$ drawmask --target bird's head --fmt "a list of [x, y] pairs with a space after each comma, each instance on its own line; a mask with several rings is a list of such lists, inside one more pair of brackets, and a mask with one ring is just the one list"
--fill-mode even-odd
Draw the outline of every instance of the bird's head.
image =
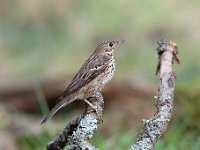
[[109, 41], [105, 41], [98, 45], [98, 46], [95, 51], [100, 53], [105, 54], [112, 55], [113, 54], [115, 49], [120, 45], [125, 42], [123, 41], [125, 40], [117, 41], [113, 41], [107, 40]]

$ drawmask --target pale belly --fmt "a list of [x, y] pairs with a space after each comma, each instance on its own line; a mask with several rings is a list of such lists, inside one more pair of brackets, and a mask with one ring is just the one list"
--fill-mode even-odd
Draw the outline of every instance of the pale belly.
[[103, 79], [102, 83], [103, 81], [102, 85], [103, 83], [103, 86], [110, 82], [114, 75], [115, 69], [116, 65], [115, 67], [115, 62], [112, 62], [106, 70], [104, 75]]

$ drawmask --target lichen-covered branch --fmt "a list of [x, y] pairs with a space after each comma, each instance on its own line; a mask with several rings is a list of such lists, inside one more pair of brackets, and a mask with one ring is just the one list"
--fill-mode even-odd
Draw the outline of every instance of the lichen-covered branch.
[[92, 105], [96, 107], [97, 111], [97, 112], [92, 108], [90, 106], [86, 105], [86, 110], [84, 114], [67, 124], [66, 128], [65, 128], [59, 136], [53, 141], [49, 142], [47, 146], [47, 150], [58, 150], [63, 149], [67, 144], [68, 149], [71, 150], [83, 150], [81, 149], [88, 150], [97, 150], [97, 148], [96, 148], [90, 144], [90, 141], [99, 124], [101, 123], [101, 118], [103, 110], [104, 102], [101, 93], [96, 93], [96, 95], [95, 95], [89, 99], [88, 100]]
[[156, 107], [157, 107], [157, 111], [155, 114], [151, 119], [147, 120], [143, 120], [144, 124], [144, 126], [138, 138], [136, 143], [132, 145], [131, 150], [152, 150], [155, 144], [160, 138], [164, 133], [166, 129], [171, 118], [173, 106], [174, 97], [175, 81], [175, 73], [172, 72], [172, 65], [173, 61], [175, 61], [179, 64], [179, 60], [177, 57], [178, 52], [176, 44], [170, 41], [168, 42], [162, 40], [158, 42], [159, 47], [158, 45], [157, 51], [159, 62], [156, 71], [156, 75], [159, 71], [160, 73], [160, 81], [158, 91], [156, 98], [157, 98], [157, 102]]
[[72, 135], [73, 132], [77, 127], [81, 119], [81, 115], [80, 117], [78, 117], [69, 123], [67, 125], [63, 131], [55, 138], [57, 139], [54, 139], [54, 141], [49, 142], [47, 146], [47, 150], [58, 150], [63, 149], [66, 145], [66, 144], [68, 141], [68, 137]]

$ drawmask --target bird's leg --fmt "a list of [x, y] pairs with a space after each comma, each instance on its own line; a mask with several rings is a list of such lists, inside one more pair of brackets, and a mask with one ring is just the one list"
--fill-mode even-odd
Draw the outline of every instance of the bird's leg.
[[96, 110], [96, 107], [86, 99], [83, 100], [94, 110]]
[[92, 108], [92, 110], [97, 114], [98, 118], [102, 118], [99, 116], [101, 116], [98, 111], [96, 107], [86, 99], [82, 99]]

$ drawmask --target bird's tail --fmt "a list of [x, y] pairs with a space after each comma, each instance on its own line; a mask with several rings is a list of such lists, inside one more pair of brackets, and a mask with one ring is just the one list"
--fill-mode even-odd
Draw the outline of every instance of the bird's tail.
[[41, 122], [41, 124], [46, 123], [58, 110], [70, 103], [74, 101], [71, 96], [66, 96], [65, 95], [61, 96], [58, 100], [58, 102], [49, 113], [45, 116]]

